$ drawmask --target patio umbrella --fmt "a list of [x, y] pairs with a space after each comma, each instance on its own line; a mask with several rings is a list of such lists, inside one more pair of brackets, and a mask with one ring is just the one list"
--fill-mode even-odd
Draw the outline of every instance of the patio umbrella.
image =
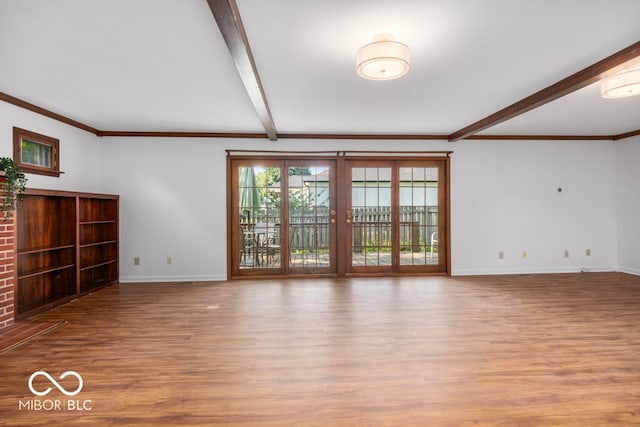
[[239, 173], [239, 204], [241, 215], [245, 215], [245, 211], [248, 214], [246, 219], [252, 222], [254, 215], [254, 209], [261, 206], [261, 200], [258, 188], [255, 172], [253, 167], [241, 167]]

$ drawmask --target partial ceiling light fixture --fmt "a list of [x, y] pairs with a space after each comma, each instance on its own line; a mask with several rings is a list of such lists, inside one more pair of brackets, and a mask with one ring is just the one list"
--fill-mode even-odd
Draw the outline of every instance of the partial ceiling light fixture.
[[607, 77], [601, 81], [601, 96], [604, 98], [620, 98], [632, 96], [640, 94], [640, 64], [639, 64]]
[[379, 34], [375, 37], [375, 41], [360, 48], [357, 53], [357, 74], [366, 79], [377, 80], [389, 80], [401, 77], [409, 71], [410, 63], [410, 49], [406, 44], [393, 40], [393, 36], [389, 34]]

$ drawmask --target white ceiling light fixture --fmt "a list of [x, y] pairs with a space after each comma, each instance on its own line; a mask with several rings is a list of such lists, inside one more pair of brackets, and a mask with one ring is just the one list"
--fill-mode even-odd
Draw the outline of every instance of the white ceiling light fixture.
[[393, 36], [389, 34], [379, 34], [375, 37], [375, 41], [360, 48], [357, 53], [357, 74], [366, 79], [375, 80], [391, 80], [402, 76], [409, 71], [410, 63], [410, 49], [406, 44], [393, 40]]
[[624, 70], [618, 73], [605, 78], [601, 82], [601, 96], [608, 99], [628, 97], [640, 94], [640, 65], [635, 66]]

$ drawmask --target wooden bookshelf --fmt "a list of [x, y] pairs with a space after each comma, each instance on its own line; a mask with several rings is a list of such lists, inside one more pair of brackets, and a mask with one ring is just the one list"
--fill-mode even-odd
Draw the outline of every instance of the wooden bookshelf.
[[118, 200], [112, 198], [78, 197], [79, 224], [78, 243], [78, 273], [79, 277], [78, 281], [80, 292], [86, 292], [106, 283], [111, 283], [118, 280]]
[[16, 227], [17, 261], [16, 313], [19, 318], [41, 311], [118, 280], [118, 196], [112, 195], [29, 189], [18, 207]]

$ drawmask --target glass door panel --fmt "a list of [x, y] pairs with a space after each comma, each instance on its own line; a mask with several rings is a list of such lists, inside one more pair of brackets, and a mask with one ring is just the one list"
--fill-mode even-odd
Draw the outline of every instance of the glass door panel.
[[281, 216], [280, 167], [276, 166], [255, 166], [241, 166], [237, 168], [238, 184], [238, 192], [237, 215], [239, 219], [239, 244], [237, 248], [238, 269], [242, 270], [263, 269], [280, 269], [281, 263], [280, 237], [281, 233]]
[[393, 230], [392, 223], [392, 167], [352, 167], [351, 172], [351, 204], [347, 211], [347, 221], [350, 225], [351, 231], [351, 267], [359, 268], [391, 266], [393, 262], [392, 257]]
[[438, 204], [438, 167], [399, 167], [399, 225], [400, 229], [399, 260], [400, 265], [438, 265], [439, 241]]
[[335, 223], [335, 207], [332, 207], [332, 169], [328, 166], [309, 166], [289, 165], [288, 169], [288, 190], [289, 266], [290, 270], [301, 269], [317, 271], [333, 267], [332, 250], [333, 236], [332, 229]]

